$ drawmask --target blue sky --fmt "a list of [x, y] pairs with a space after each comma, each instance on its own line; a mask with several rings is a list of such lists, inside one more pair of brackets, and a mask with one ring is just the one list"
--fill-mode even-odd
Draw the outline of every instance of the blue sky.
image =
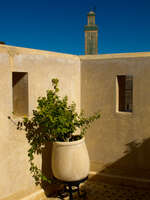
[[96, 6], [96, 23], [99, 27], [99, 54], [110, 53], [139, 52], [143, 52], [150, 51], [150, 0], [83, 0], [41, 0], [28, 0], [24, 1], [18, 0], [0, 0], [0, 40], [5, 42], [9, 45], [30, 48], [53, 51], [79, 55], [84, 54], [84, 26], [87, 22], [87, 14], [91, 7]]

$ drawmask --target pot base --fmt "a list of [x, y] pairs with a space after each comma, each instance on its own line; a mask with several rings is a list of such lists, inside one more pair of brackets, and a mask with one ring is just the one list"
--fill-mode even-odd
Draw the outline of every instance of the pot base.
[[80, 180], [76, 181], [62, 181], [64, 184], [64, 189], [63, 193], [61, 193], [59, 194], [60, 198], [64, 198], [66, 193], [69, 193], [69, 200], [73, 200], [73, 193], [76, 192], [78, 193], [78, 197], [85, 197], [86, 195], [86, 191], [83, 191], [85, 192], [81, 194], [80, 188], [80, 184], [84, 182], [88, 179], [88, 176]]

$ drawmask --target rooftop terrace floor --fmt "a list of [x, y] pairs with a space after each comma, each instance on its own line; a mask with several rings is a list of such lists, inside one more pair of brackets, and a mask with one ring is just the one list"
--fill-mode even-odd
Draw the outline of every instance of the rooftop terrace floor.
[[[74, 194], [74, 199], [76, 200], [80, 199], [83, 200], [150, 200], [150, 190], [146, 189], [142, 189], [133, 187], [131, 187], [116, 185], [108, 184], [101, 182], [87, 181], [82, 187], [81, 185], [81, 190], [86, 190], [87, 195], [84, 197], [77, 197], [77, 194]], [[55, 198], [48, 198], [43, 196], [43, 199], [42, 197], [38, 200], [58, 200], [61, 199], [57, 197]], [[70, 199], [67, 197], [63, 199], [66, 200]]]

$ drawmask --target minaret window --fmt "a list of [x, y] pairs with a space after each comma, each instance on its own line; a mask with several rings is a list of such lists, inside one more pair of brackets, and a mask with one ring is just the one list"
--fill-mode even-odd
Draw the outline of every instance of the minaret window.
[[88, 16], [88, 24], [91, 24], [89, 25], [93, 24], [94, 26], [95, 22], [95, 16]]

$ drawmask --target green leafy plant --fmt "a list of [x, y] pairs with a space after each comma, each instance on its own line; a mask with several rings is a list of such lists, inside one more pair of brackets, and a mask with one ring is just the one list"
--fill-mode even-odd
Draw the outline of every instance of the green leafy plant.
[[[30, 165], [31, 165], [30, 170], [35, 180], [36, 185], [41, 184], [41, 180], [47, 181], [51, 184], [51, 180], [47, 179], [47, 177], [43, 175], [40, 169], [34, 163], [34, 154], [40, 154], [48, 141], [50, 142], [61, 141], [66, 141], [70, 142], [72, 141], [81, 139], [85, 134], [88, 128], [92, 122], [100, 117], [100, 113], [98, 112], [93, 115], [89, 117], [85, 117], [82, 111], [79, 115], [76, 111], [76, 104], [74, 103], [68, 106], [68, 100], [67, 96], [63, 97], [63, 98], [58, 95], [59, 90], [58, 85], [58, 79], [52, 79], [52, 83], [53, 89], [51, 90], [47, 90], [47, 93], [45, 97], [39, 97], [37, 101], [38, 105], [34, 111], [33, 109], [33, 114], [32, 118], [24, 117], [22, 122], [19, 121], [16, 128], [20, 130], [24, 129], [26, 133], [26, 137], [30, 146], [28, 153]], [[77, 129], [80, 129], [80, 134], [76, 135], [75, 133]]]

